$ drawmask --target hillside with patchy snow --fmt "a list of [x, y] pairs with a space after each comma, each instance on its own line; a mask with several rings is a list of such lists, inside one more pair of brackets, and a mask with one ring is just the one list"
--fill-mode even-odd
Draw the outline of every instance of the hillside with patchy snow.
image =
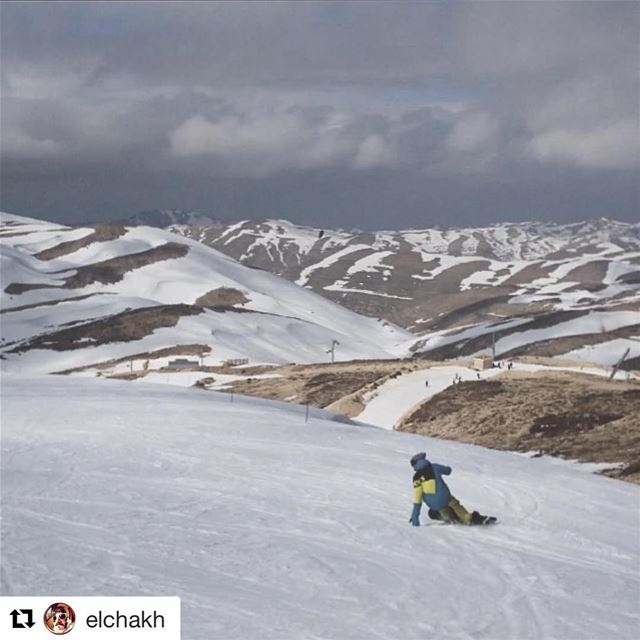
[[[412, 350], [432, 358], [448, 358], [488, 351], [495, 335], [499, 355], [558, 355], [590, 348], [577, 357], [618, 359], [627, 347], [638, 350], [629, 338], [640, 335], [640, 225], [604, 219], [564, 225], [545, 223], [504, 223], [482, 228], [365, 232], [322, 230], [299, 226], [283, 220], [249, 221], [230, 223], [171, 224], [172, 231], [212, 246], [246, 264], [270, 270], [365, 315], [385, 318], [422, 335]], [[614, 355], [603, 353], [616, 340]]]
[[[531, 640], [589, 639], [630, 640], [640, 633], [639, 487], [593, 475], [578, 465], [337, 422], [328, 413], [315, 410], [307, 423], [302, 407], [187, 389], [110, 381], [58, 377], [22, 378], [10, 374], [3, 379], [2, 428], [2, 535], [0, 588], [3, 595], [61, 594], [94, 595], [177, 595], [181, 597], [184, 640], [265, 638], [276, 640], [447, 639]], [[454, 469], [449, 481], [453, 492], [466, 506], [497, 515], [501, 523], [488, 529], [432, 524], [423, 512], [421, 528], [408, 525], [411, 508], [411, 454], [421, 450]]]
[[412, 335], [390, 323], [358, 315], [292, 283], [261, 270], [249, 268], [200, 243], [151, 227], [114, 225], [72, 228], [3, 213], [0, 234], [2, 295], [2, 365], [14, 370], [62, 371], [110, 360], [153, 355], [204, 355], [210, 364], [232, 359], [248, 359], [254, 362], [309, 362], [329, 360], [327, 351], [335, 340], [339, 346], [334, 355], [339, 359], [392, 357]]
[[[238, 222], [221, 231], [215, 246], [232, 253], [240, 240], [250, 243], [239, 258], [250, 263], [260, 247], [288, 262], [288, 250], [298, 266], [297, 285], [259, 268], [244, 265], [199, 241], [153, 227], [114, 223], [74, 228], [2, 213], [0, 229], [2, 330], [1, 353], [5, 367], [17, 365], [25, 370], [66, 371], [112, 361], [163, 360], [177, 356], [200, 357], [200, 364], [215, 365], [228, 360], [247, 360], [251, 363], [328, 362], [332, 345], [337, 360], [422, 356], [441, 360], [490, 353], [494, 345], [499, 358], [533, 354], [613, 365], [628, 349], [627, 367], [639, 368], [640, 356], [640, 251], [634, 244], [637, 227], [608, 221], [582, 226], [572, 241], [567, 227], [556, 239], [545, 225], [491, 228], [484, 237], [492, 239], [492, 260], [497, 280], [472, 256], [434, 252], [455, 251], [456, 230], [437, 232], [449, 241], [436, 241], [433, 232], [389, 232], [363, 236], [318, 231], [271, 221], [248, 227]], [[315, 278], [336, 270], [369, 280], [370, 292], [336, 284], [314, 285]], [[212, 229], [199, 213], [159, 212], [171, 220], [188, 220], [193, 223], [173, 230]], [[398, 300], [404, 312], [417, 316], [411, 334], [388, 321], [398, 316]], [[459, 245], [465, 250], [481, 251], [477, 231]], [[354, 304], [348, 290], [361, 300], [377, 300], [381, 307]], [[339, 305], [309, 290], [336, 293]], [[529, 258], [505, 263], [508, 250]], [[399, 280], [411, 282], [410, 296]], [[343, 305], [359, 309], [366, 317], [347, 310]], [[599, 274], [603, 276], [599, 284], [588, 283]], [[467, 286], [457, 278], [464, 269]]]

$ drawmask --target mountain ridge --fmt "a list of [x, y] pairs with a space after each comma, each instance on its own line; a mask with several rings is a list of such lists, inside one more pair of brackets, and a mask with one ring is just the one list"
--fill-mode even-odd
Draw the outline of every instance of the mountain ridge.
[[[171, 225], [169, 230], [211, 246], [245, 263], [280, 275], [366, 316], [383, 317], [419, 335], [428, 336], [421, 346], [418, 342], [412, 352], [444, 358], [490, 348], [490, 334], [505, 333], [500, 321], [520, 323], [523, 329], [536, 330], [554, 318], [565, 319], [597, 313], [640, 311], [640, 225], [604, 218], [581, 222], [562, 224], [544, 222], [500, 223], [488, 227], [366, 232], [335, 231], [294, 224], [285, 220], [244, 221], [211, 225]], [[468, 340], [446, 340], [453, 345], [444, 351], [433, 340], [441, 330], [453, 333], [469, 326], [485, 327], [484, 337], [472, 350]], [[593, 332], [589, 330], [589, 344], [593, 344]]]
[[[329, 359], [420, 357], [439, 360], [490, 354], [510, 358], [520, 355], [567, 356], [611, 365], [629, 348], [629, 365], [640, 357], [636, 338], [640, 333], [640, 226], [603, 220], [578, 225], [582, 235], [571, 225], [562, 238], [541, 235], [546, 223], [529, 223], [538, 236], [500, 226], [492, 229], [490, 237], [505, 246], [515, 238], [530, 245], [554, 257], [506, 261], [471, 255], [449, 255], [446, 239], [457, 243], [458, 253], [480, 246], [482, 238], [408, 232], [394, 238], [385, 232], [357, 236], [277, 222], [170, 226], [169, 230], [118, 223], [73, 227], [4, 214], [2, 227], [4, 352], [20, 353], [22, 362], [28, 362], [35, 346], [66, 352], [57, 370], [70, 370], [99, 361], [70, 356], [71, 351], [89, 357], [88, 345], [105, 361], [185, 345], [201, 345], [209, 360], [247, 358], [254, 362], [321, 362]], [[270, 273], [279, 263], [291, 266], [287, 279]], [[230, 338], [221, 346], [212, 329]], [[575, 248], [565, 258], [557, 255], [572, 243]], [[214, 247], [207, 246], [206, 233], [214, 233]], [[104, 317], [112, 318], [114, 327], [105, 329]], [[104, 342], [118, 343], [114, 354]]]

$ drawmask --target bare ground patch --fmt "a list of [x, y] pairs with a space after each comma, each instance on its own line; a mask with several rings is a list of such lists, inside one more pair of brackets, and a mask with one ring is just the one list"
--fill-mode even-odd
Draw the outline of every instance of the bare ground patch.
[[54, 300], [35, 303], [14, 307], [0, 309], [0, 314], [15, 312], [36, 308], [51, 306], [64, 303], [82, 300], [101, 295], [116, 295], [115, 293], [101, 292], [103, 293], [87, 294]]
[[95, 242], [104, 242], [113, 240], [125, 234], [127, 229], [123, 224], [104, 224], [86, 225], [91, 228], [94, 228], [94, 232], [80, 239], [60, 243], [54, 247], [41, 251], [33, 256], [45, 262], [74, 252]]
[[6, 294], [13, 295], [21, 295], [21, 294], [32, 290], [41, 289], [58, 289], [62, 288], [62, 285], [54, 285], [43, 283], [10, 283], [4, 290]]
[[[466, 339], [451, 343], [420, 353], [415, 354], [415, 358], [426, 357], [436, 360], [440, 360], [465, 357], [484, 349], [490, 349], [492, 345], [492, 331], [487, 332], [474, 338]], [[494, 332], [496, 341], [511, 334], [533, 330], [552, 327], [559, 323], [585, 315], [589, 311], [571, 310], [566, 311], [562, 310], [543, 313], [520, 325], [501, 329], [497, 325]], [[530, 353], [523, 347], [511, 351], [497, 354], [501, 357], [508, 357], [521, 353]], [[416, 349], [421, 348], [418, 342]]]
[[[298, 404], [309, 404], [323, 408], [331, 406], [332, 410], [349, 416], [357, 414], [339, 409], [334, 404], [382, 383], [391, 376], [425, 367], [424, 362], [389, 360], [375, 360], [373, 361], [353, 361], [345, 363], [334, 363], [310, 365], [289, 365], [272, 369], [268, 372], [280, 374], [278, 378], [256, 379], [237, 382], [229, 386], [234, 392], [266, 398], [288, 401]], [[266, 372], [263, 368], [260, 373]]]
[[611, 262], [610, 260], [594, 260], [576, 267], [564, 276], [561, 281], [564, 282], [576, 281], [579, 283], [578, 287], [584, 288], [587, 286], [602, 286]]
[[145, 251], [115, 258], [78, 268], [75, 274], [65, 281], [64, 288], [79, 288], [95, 283], [110, 284], [120, 281], [127, 272], [158, 262], [184, 257], [189, 252], [189, 246], [171, 242]]
[[[504, 358], [527, 355], [544, 357], [548, 358], [587, 346], [595, 345], [616, 339], [627, 338], [640, 334], [640, 323], [611, 331], [554, 338], [525, 345], [501, 354]], [[627, 361], [623, 364], [622, 369], [632, 369], [631, 361]], [[622, 350], [618, 356], [622, 356]]]
[[143, 338], [159, 328], [175, 326], [179, 319], [184, 316], [196, 315], [203, 312], [203, 308], [182, 304], [175, 305], [164, 305], [127, 311], [92, 321], [79, 323], [67, 328], [38, 336], [15, 347], [8, 353], [22, 353], [31, 349], [48, 349], [56, 351], [73, 350], [115, 342], [129, 342]]
[[[121, 281], [127, 272], [158, 262], [183, 257], [188, 253], [189, 249], [187, 245], [171, 242], [145, 251], [114, 258], [77, 268], [75, 274], [66, 278], [63, 284], [59, 286], [44, 284], [32, 284], [12, 283], [5, 288], [5, 292], [9, 294], [20, 294], [30, 290], [44, 288], [60, 288], [71, 289], [84, 287], [94, 283], [111, 284]], [[70, 271], [66, 268], [63, 272]]]
[[237, 304], [244, 304], [250, 301], [242, 291], [228, 287], [220, 287], [204, 294], [195, 301], [196, 305], [214, 309], [222, 307], [232, 307]]
[[182, 356], [198, 356], [211, 352], [211, 346], [200, 344], [185, 344], [151, 351], [141, 352], [84, 366], [76, 367], [60, 371], [59, 374], [68, 374], [92, 370], [108, 370], [120, 364], [134, 360], [149, 360], [177, 355]]
[[497, 449], [524, 452], [538, 451], [545, 454], [587, 462], [624, 463], [626, 468], [607, 470], [606, 475], [640, 483], [640, 384], [636, 382], [611, 382], [585, 375], [560, 372], [528, 374], [517, 372], [509, 372], [491, 380], [460, 383], [433, 397], [403, 419], [398, 429]]

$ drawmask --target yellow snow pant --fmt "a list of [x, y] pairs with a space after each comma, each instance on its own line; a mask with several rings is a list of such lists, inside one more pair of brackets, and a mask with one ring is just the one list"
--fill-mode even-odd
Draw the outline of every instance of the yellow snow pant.
[[464, 524], [469, 524], [471, 520], [472, 516], [456, 498], [452, 496], [447, 506], [440, 510], [439, 512], [443, 520], [451, 522], [461, 522]]

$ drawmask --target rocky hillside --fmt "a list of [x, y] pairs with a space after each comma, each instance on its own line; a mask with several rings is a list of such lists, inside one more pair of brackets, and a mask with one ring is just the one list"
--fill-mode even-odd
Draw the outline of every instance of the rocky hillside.
[[413, 344], [413, 354], [439, 359], [491, 352], [495, 342], [498, 355], [567, 355], [571, 358], [615, 361], [631, 346], [630, 359], [640, 356], [640, 350], [628, 339], [640, 334], [640, 225], [601, 219], [587, 222], [563, 225], [544, 223], [505, 223], [483, 228], [384, 231], [367, 233], [325, 230], [295, 225], [283, 220], [247, 221], [235, 223], [209, 222], [169, 225], [170, 230], [215, 248], [248, 265], [276, 273], [364, 315], [384, 318], [423, 336]]

